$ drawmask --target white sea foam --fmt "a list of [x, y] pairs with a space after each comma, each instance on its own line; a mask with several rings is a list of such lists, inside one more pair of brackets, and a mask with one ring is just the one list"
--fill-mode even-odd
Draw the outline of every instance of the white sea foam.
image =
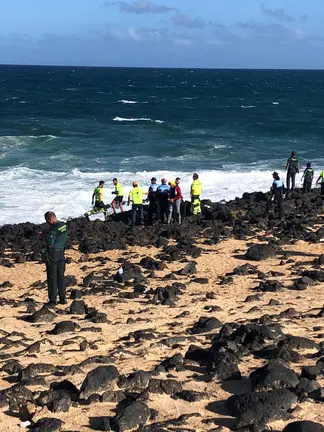
[[[67, 172], [51, 172], [39, 170], [34, 170], [23, 167], [16, 167], [0, 171], [0, 226], [7, 223], [16, 223], [28, 221], [39, 223], [43, 221], [43, 214], [49, 210], [54, 210], [59, 218], [76, 217], [84, 214], [91, 206], [91, 196], [94, 188], [101, 179], [106, 180], [105, 202], [109, 203], [112, 199], [111, 191], [113, 190], [112, 180], [115, 176], [120, 180], [124, 188], [125, 199], [133, 181], [137, 180], [144, 189], [148, 188], [151, 176], [155, 176], [158, 180], [162, 178], [173, 179], [177, 176], [181, 177], [181, 185], [185, 199], [189, 199], [189, 190], [192, 179], [192, 172], [161, 171], [147, 172], [83, 172], [77, 169]], [[262, 191], [268, 191], [272, 181], [272, 170], [260, 170], [254, 171], [233, 166], [226, 171], [215, 170], [211, 171], [198, 171], [204, 185], [203, 198], [215, 201], [227, 200], [242, 196], [243, 192]], [[12, 202], [12, 191], [7, 184], [15, 184], [15, 200]]]
[[279, 102], [272, 102], [273, 105], [279, 105]]
[[257, 107], [252, 105], [247, 106], [241, 105], [241, 108], [245, 109], [249, 109]]
[[135, 104], [139, 103], [136, 101], [124, 100], [120, 100], [117, 102], [124, 104]]
[[164, 123], [164, 121], [160, 120], [156, 120], [149, 118], [130, 118], [116, 117], [112, 119], [114, 120], [112, 121], [127, 122], [145, 121], [159, 123]]

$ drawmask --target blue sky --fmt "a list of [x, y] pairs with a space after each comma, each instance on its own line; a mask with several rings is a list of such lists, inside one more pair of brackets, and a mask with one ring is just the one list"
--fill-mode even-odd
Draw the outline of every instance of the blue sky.
[[0, 0], [0, 63], [21, 64], [83, 65], [114, 66], [193, 67], [284, 68], [324, 68], [324, 0], [273, 0], [269, 1], [245, 0], [122, 0], [118, 1], [102, 0]]

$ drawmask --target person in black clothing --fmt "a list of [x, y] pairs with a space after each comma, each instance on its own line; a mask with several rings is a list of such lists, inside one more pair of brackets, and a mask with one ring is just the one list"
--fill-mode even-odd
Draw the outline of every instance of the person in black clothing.
[[154, 176], [151, 180], [151, 184], [149, 187], [147, 195], [148, 195], [147, 200], [149, 201], [148, 216], [148, 223], [152, 223], [154, 213], [156, 216], [157, 214], [157, 187], [158, 189], [157, 181], [155, 177]]
[[291, 190], [295, 190], [295, 178], [300, 169], [298, 160], [296, 156], [296, 152], [292, 151], [290, 158], [287, 161], [286, 167], [287, 175], [287, 182], [286, 186], [288, 191], [290, 188], [290, 180], [291, 182]]
[[284, 185], [277, 172], [273, 172], [273, 181], [271, 189], [272, 195], [274, 199], [278, 206], [279, 218], [283, 220], [284, 214], [284, 206], [283, 201], [285, 189], [284, 191]]
[[167, 179], [163, 178], [160, 185], [158, 186], [157, 191], [157, 200], [158, 208], [157, 206], [158, 213], [158, 217], [162, 223], [166, 222], [168, 218], [169, 202], [169, 192], [170, 188], [167, 184]]
[[55, 213], [48, 211], [44, 216], [46, 221], [50, 226], [50, 231], [45, 235], [46, 247], [46, 251], [44, 259], [46, 266], [48, 290], [49, 301], [48, 305], [54, 306], [57, 302], [57, 296], [59, 293], [60, 304], [66, 304], [66, 288], [64, 272], [65, 274], [65, 259], [64, 252], [66, 247], [67, 237], [67, 227], [65, 223], [57, 220]]
[[311, 192], [312, 182], [313, 182], [314, 172], [312, 168], [311, 167], [311, 163], [307, 163], [307, 167], [304, 172], [302, 179], [303, 180], [304, 178], [303, 189], [304, 193], [308, 193]]

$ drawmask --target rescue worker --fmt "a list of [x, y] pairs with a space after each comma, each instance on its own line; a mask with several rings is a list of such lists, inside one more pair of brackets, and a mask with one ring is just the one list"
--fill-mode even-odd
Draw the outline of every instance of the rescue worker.
[[271, 189], [273, 200], [277, 203], [278, 207], [279, 218], [283, 220], [284, 214], [284, 206], [283, 202], [284, 194], [285, 191], [283, 182], [280, 178], [279, 174], [275, 171], [273, 174], [273, 181]]
[[166, 222], [168, 218], [169, 200], [169, 193], [170, 187], [167, 183], [167, 181], [164, 177], [161, 181], [161, 183], [157, 188], [157, 201], [158, 217], [163, 224], [166, 216]]
[[114, 214], [116, 214], [116, 208], [119, 207], [121, 213], [122, 211], [123, 213], [123, 190], [121, 185], [116, 178], [113, 179], [113, 183], [115, 186], [115, 191], [112, 192], [112, 194], [116, 195], [114, 199], [111, 203], [111, 206]]
[[47, 211], [44, 216], [45, 220], [50, 226], [50, 231], [45, 235], [46, 247], [46, 251], [44, 259], [46, 265], [48, 292], [49, 301], [47, 304], [54, 307], [57, 303], [57, 295], [59, 295], [59, 304], [66, 304], [66, 286], [64, 272], [65, 274], [65, 259], [64, 252], [66, 247], [67, 237], [67, 227], [65, 223], [57, 220], [55, 213], [51, 211]]
[[193, 173], [193, 181], [191, 185], [190, 196], [191, 194], [191, 208], [192, 214], [196, 215], [201, 214], [201, 210], [200, 197], [202, 193], [203, 185], [197, 173]]
[[290, 158], [287, 161], [286, 167], [285, 168], [287, 172], [287, 180], [286, 185], [288, 191], [290, 188], [290, 180], [291, 182], [291, 190], [295, 190], [295, 178], [297, 173], [299, 173], [300, 169], [299, 163], [297, 158], [296, 156], [296, 152], [292, 151]]
[[183, 198], [180, 186], [179, 187], [180, 182], [180, 178], [176, 178], [175, 182], [171, 181], [170, 182], [169, 201], [169, 205], [168, 224], [172, 223], [171, 222], [172, 216], [175, 216], [175, 220], [180, 224], [181, 224], [181, 203]]
[[322, 211], [324, 211], [324, 170], [323, 170], [317, 180], [316, 184], [322, 183], [321, 184], [321, 189], [322, 205]]
[[133, 228], [136, 224], [137, 214], [139, 211], [140, 225], [144, 225], [143, 199], [143, 195], [145, 195], [145, 194], [144, 190], [139, 187], [138, 182], [134, 181], [133, 184], [133, 189], [129, 192], [128, 201], [128, 205], [129, 207], [131, 200], [132, 202], [132, 226]]
[[156, 216], [157, 214], [157, 187], [158, 189], [157, 181], [155, 177], [151, 177], [151, 183], [149, 187], [147, 195], [147, 199], [149, 202], [148, 215], [148, 219], [149, 223], [152, 223], [154, 213]]
[[108, 216], [107, 206], [104, 204], [103, 199], [103, 190], [105, 182], [102, 179], [99, 183], [98, 187], [96, 187], [93, 193], [92, 197], [92, 201], [93, 209], [90, 210], [83, 215], [89, 220], [89, 216], [101, 212], [105, 213], [104, 214], [106, 220]]
[[311, 167], [311, 163], [309, 162], [307, 163], [307, 167], [305, 170], [301, 180], [303, 181], [304, 179], [303, 186], [303, 191], [304, 193], [308, 193], [311, 192], [312, 185], [314, 174], [314, 172], [312, 168]]

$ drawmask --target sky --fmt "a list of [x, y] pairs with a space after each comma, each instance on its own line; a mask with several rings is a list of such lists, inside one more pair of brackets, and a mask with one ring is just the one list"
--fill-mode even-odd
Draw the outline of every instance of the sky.
[[26, 64], [92, 66], [237, 68], [297, 68], [324, 69], [324, 0], [223, 0], [59, 0], [0, 0], [0, 64]]

